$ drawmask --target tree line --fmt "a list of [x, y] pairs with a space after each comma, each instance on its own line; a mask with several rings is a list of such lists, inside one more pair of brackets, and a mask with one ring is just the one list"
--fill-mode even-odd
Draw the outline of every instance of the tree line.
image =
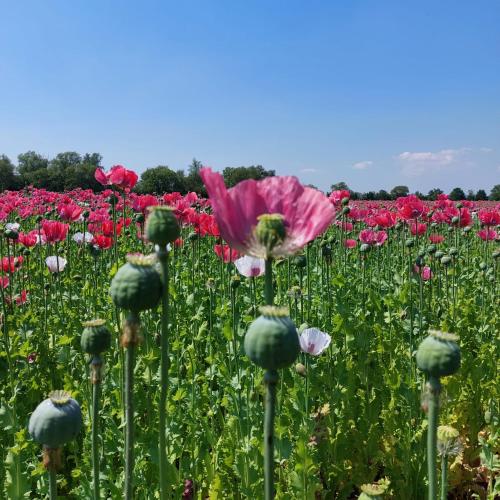
[[[49, 159], [32, 150], [18, 155], [16, 165], [5, 155], [0, 155], [0, 191], [21, 189], [31, 185], [35, 187], [60, 192], [79, 188], [100, 191], [105, 188], [96, 181], [94, 175], [96, 168], [101, 166], [102, 156], [98, 153], [87, 153], [82, 155], [72, 151], [59, 153], [54, 158]], [[199, 174], [202, 164], [199, 160], [193, 159], [186, 171], [181, 169], [175, 170], [165, 165], [161, 165], [147, 169], [142, 173], [134, 191], [141, 194], [151, 193], [180, 192], [184, 194], [192, 191], [206, 195], [203, 183]], [[231, 187], [246, 179], [258, 180], [275, 175], [275, 171], [266, 169], [260, 165], [227, 167], [222, 172], [227, 187]], [[331, 190], [349, 190], [352, 199], [371, 200], [392, 200], [409, 194], [409, 188], [405, 186], [396, 186], [389, 191], [384, 190], [362, 193], [351, 190], [344, 181], [331, 185]], [[452, 200], [468, 199], [473, 200], [500, 200], [500, 185], [495, 185], [488, 195], [484, 189], [480, 189], [476, 192], [469, 190], [466, 194], [459, 186], [448, 193]], [[436, 188], [425, 194], [416, 191], [416, 195], [423, 199], [434, 200], [444, 191]]]

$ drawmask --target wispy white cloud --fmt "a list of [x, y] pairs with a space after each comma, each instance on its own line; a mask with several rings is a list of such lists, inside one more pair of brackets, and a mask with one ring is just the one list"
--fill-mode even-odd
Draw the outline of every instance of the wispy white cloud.
[[482, 147], [478, 149], [480, 150], [478, 151], [480, 151], [484, 153], [490, 153], [494, 151], [493, 148], [486, 147]]
[[405, 175], [412, 176], [417, 176], [425, 173], [431, 170], [436, 170], [451, 166], [457, 163], [466, 153], [471, 151], [471, 149], [464, 147], [465, 148], [453, 149], [445, 149], [435, 152], [404, 152], [399, 154], [396, 158], [403, 166], [402, 170]]
[[369, 160], [364, 160], [366, 161], [361, 161], [353, 164], [352, 168], [358, 170], [364, 170], [373, 165], [374, 162]]
[[305, 168], [300, 170], [301, 173], [314, 173], [318, 171], [316, 168]]

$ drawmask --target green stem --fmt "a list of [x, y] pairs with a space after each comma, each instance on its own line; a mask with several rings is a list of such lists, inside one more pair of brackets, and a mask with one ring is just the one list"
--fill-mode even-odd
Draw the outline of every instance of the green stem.
[[272, 272], [272, 257], [268, 257], [265, 261], [265, 278], [264, 291], [265, 301], [266, 305], [272, 305], [274, 297], [273, 289]]
[[57, 500], [57, 482], [56, 471], [51, 467], [48, 472], [49, 476], [49, 499], [52, 500]]
[[274, 497], [274, 423], [276, 400], [276, 390], [278, 379], [278, 374], [276, 370], [267, 370], [264, 377], [264, 382], [266, 386], [265, 407], [264, 434], [264, 463], [265, 485], [265, 500], [272, 500]]
[[134, 458], [134, 424], [133, 417], [134, 413], [133, 402], [133, 381], [135, 357], [135, 342], [130, 342], [125, 350], [125, 475], [124, 496], [125, 500], [132, 500], [133, 496], [133, 480]]
[[93, 467], [93, 486], [94, 500], [100, 500], [100, 471], [98, 442], [99, 430], [99, 404], [101, 389], [100, 380], [93, 383], [92, 392], [92, 445]]
[[447, 456], [444, 452], [441, 459], [441, 500], [447, 500], [447, 487], [448, 479], [447, 480], [448, 473], [448, 469]]
[[166, 428], [167, 420], [166, 409], [168, 390], [169, 350], [168, 340], [169, 286], [168, 252], [160, 249], [157, 253], [160, 264], [163, 284], [162, 305], [161, 334], [161, 341], [160, 396], [159, 419], [159, 457], [160, 479], [160, 499], [165, 500], [168, 498], [167, 462], [166, 447]]
[[437, 488], [436, 460], [437, 444], [437, 432], [439, 405], [439, 396], [441, 389], [439, 378], [431, 376], [428, 382], [429, 393], [428, 410], [428, 426], [427, 443], [428, 477], [428, 500], [436, 500]]

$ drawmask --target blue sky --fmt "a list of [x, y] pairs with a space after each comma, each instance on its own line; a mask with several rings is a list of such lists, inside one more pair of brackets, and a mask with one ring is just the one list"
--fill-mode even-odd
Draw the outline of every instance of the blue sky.
[[101, 152], [105, 166], [120, 163], [139, 172], [162, 163], [176, 169], [185, 168], [194, 157], [218, 170], [230, 166], [260, 164], [279, 173], [298, 175], [302, 181], [327, 189], [331, 183], [344, 179], [354, 190], [389, 189], [400, 183], [425, 192], [434, 187], [492, 188], [500, 179], [500, 1], [480, 1], [306, 1], [165, 1], [25, 0], [18, 2], [0, 0], [0, 151], [13, 159], [21, 152], [32, 149], [50, 157], [61, 151]]

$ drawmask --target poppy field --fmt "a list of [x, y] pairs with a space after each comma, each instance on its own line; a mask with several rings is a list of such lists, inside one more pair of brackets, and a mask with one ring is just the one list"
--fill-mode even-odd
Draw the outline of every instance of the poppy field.
[[499, 279], [500, 207], [497, 202], [454, 202], [441, 194], [436, 201], [422, 201], [412, 195], [385, 202], [349, 201], [349, 191], [333, 191], [329, 196], [300, 184], [295, 177], [271, 177], [258, 181], [246, 180], [227, 191], [221, 176], [205, 167], [201, 173], [209, 198], [188, 194], [139, 195], [131, 191], [138, 176], [120, 166], [108, 171], [96, 169], [96, 180], [107, 187], [105, 191], [76, 190], [62, 194], [33, 188], [0, 193], [0, 429], [0, 497], [5, 498], [269, 499], [442, 498], [494, 500], [500, 493]]

